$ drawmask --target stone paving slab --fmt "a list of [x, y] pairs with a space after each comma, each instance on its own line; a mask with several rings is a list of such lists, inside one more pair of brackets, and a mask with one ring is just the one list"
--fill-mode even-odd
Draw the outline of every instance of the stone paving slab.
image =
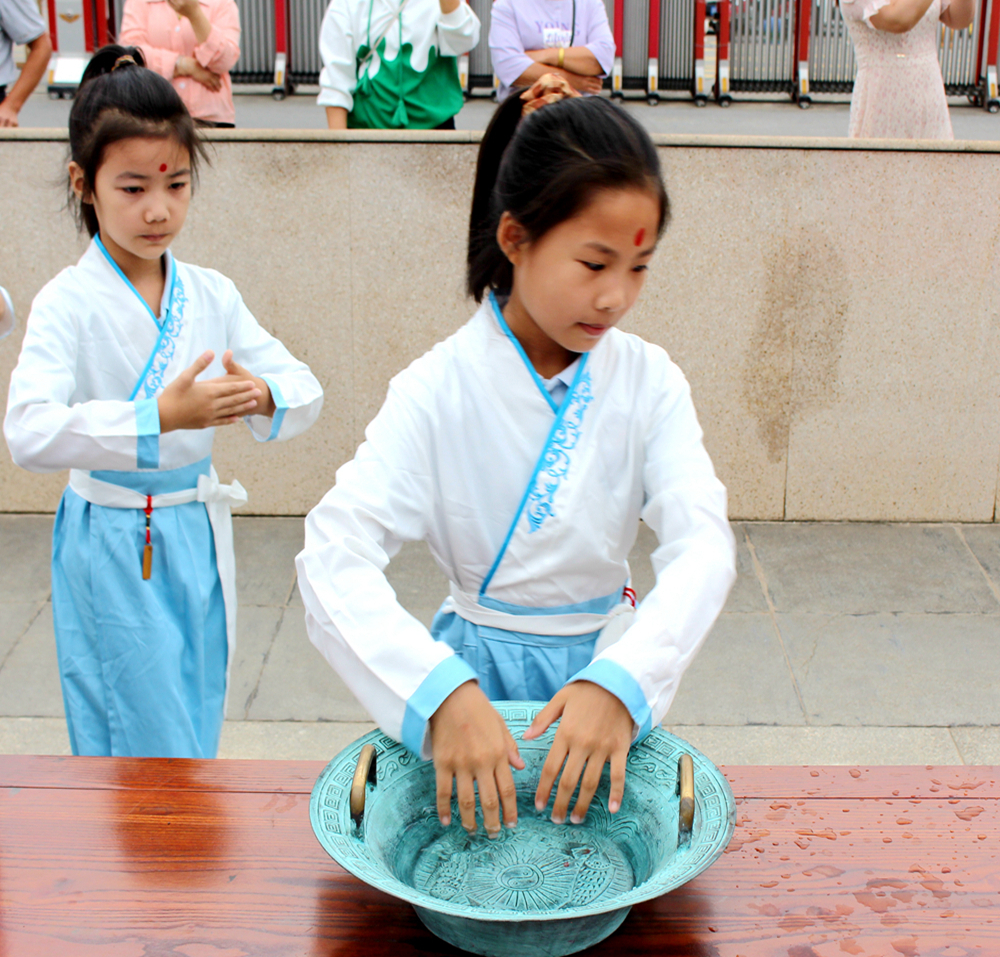
[[713, 727], [669, 726], [670, 731], [690, 743], [717, 764], [788, 765], [953, 765], [978, 762], [964, 761], [948, 728], [844, 727]]
[[829, 613], [852, 615], [901, 612], [920, 613], [957, 612], [1000, 613], [1000, 602], [953, 526], [837, 523], [762, 523], [745, 525], [767, 578], [775, 608], [779, 612]]
[[247, 716], [250, 720], [335, 721], [366, 721], [369, 716], [307, 637], [304, 619], [301, 615], [287, 613], [275, 640], [255, 698], [251, 704]]
[[720, 618], [682, 679], [680, 688], [669, 713], [669, 722], [687, 725], [803, 725], [806, 719], [770, 616], [761, 614], [725, 614]]
[[960, 533], [982, 568], [996, 597], [1000, 602], [1000, 524], [992, 525], [972, 525], [960, 527]]
[[[736, 523], [739, 575], [724, 612], [683, 681], [667, 721], [720, 763], [1000, 763], [1000, 526]], [[365, 712], [307, 639], [292, 561], [302, 544], [303, 524], [299, 518], [236, 518], [240, 602], [238, 649], [221, 754], [228, 756], [327, 758], [371, 725]], [[0, 752], [63, 753], [68, 750], [52, 632], [48, 566], [52, 516], [0, 516]], [[407, 544], [389, 566], [388, 577], [405, 607], [428, 626], [448, 587], [423, 543]], [[657, 543], [648, 528], [642, 527], [630, 558], [634, 586], [642, 596], [654, 582], [649, 556]]]
[[952, 736], [962, 757], [964, 763], [970, 765], [1000, 765], [1000, 727], [964, 727], [951, 729]]
[[50, 579], [51, 541], [53, 516], [17, 515], [0, 515], [0, 566], [3, 570], [0, 580], [0, 603], [47, 600], [51, 592]]
[[6, 658], [0, 671], [0, 715], [11, 716], [54, 717], [64, 715], [50, 604], [46, 603], [31, 625]]
[[850, 616], [779, 614], [778, 622], [811, 724], [827, 725], [932, 726], [997, 723], [1000, 710], [1000, 615], [888, 615]]

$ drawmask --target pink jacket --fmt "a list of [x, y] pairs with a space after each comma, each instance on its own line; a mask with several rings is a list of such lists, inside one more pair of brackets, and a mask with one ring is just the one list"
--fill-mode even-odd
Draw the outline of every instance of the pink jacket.
[[[238, 9], [234, 0], [199, 0], [212, 28], [205, 42], [197, 44], [193, 29], [187, 18], [181, 18], [166, 0], [126, 0], [119, 40], [121, 44], [140, 46], [149, 67], [171, 81], [194, 118], [216, 122], [234, 123], [235, 115], [229, 71], [239, 59], [240, 26]], [[174, 77], [174, 68], [178, 56], [193, 56], [205, 68], [222, 76], [222, 86], [218, 92], [213, 92], [191, 77]]]

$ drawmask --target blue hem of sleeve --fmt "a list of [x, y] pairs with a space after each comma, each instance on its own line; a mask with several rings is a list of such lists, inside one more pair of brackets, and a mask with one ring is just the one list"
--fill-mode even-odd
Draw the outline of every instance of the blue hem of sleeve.
[[407, 702], [401, 729], [401, 742], [411, 751], [421, 756], [428, 720], [443, 702], [456, 688], [470, 680], [475, 680], [477, 675], [470, 665], [457, 655], [451, 655], [440, 662], [426, 677]]
[[636, 742], [645, 737], [651, 731], [651, 709], [637, 681], [624, 667], [610, 660], [599, 659], [594, 661], [571, 678], [570, 682], [584, 680], [594, 683], [618, 697], [627, 708], [638, 730]]
[[135, 407], [137, 442], [136, 456], [138, 469], [159, 469], [159, 448], [160, 424], [157, 398], [150, 398], [134, 402]]
[[268, 436], [264, 441], [271, 441], [277, 438], [281, 428], [285, 414], [289, 406], [284, 398], [279, 386], [271, 377], [267, 376], [260, 376], [267, 384], [270, 390], [272, 398], [275, 404], [275, 412], [273, 417], [271, 430]]

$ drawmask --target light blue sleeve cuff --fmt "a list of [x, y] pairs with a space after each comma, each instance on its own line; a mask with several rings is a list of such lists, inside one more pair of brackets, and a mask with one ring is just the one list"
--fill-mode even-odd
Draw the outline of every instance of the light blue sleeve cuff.
[[571, 678], [570, 681], [586, 680], [598, 685], [618, 697], [627, 708], [638, 731], [635, 741], [641, 740], [651, 731], [651, 709], [637, 681], [627, 670], [617, 663], [609, 660], [599, 659], [591, 663]]
[[266, 439], [260, 439], [255, 432], [254, 434], [258, 441], [271, 441], [277, 438], [281, 428], [285, 414], [289, 406], [276, 382], [269, 376], [260, 376], [268, 385], [275, 407], [275, 412], [272, 418], [271, 430]]
[[457, 655], [452, 655], [443, 660], [428, 674], [407, 702], [402, 724], [401, 739], [404, 746], [421, 757], [428, 721], [447, 697], [462, 684], [477, 678], [477, 674], [470, 665]]
[[160, 424], [157, 398], [146, 399], [135, 401], [137, 444], [136, 456], [138, 469], [159, 469], [159, 448]]

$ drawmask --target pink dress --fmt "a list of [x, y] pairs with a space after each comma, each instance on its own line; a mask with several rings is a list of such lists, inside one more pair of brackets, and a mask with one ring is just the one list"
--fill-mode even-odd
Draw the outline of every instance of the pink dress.
[[[170, 80], [194, 118], [214, 122], [235, 123], [235, 112], [229, 71], [239, 59], [240, 22], [238, 9], [234, 0], [198, 0], [212, 27], [205, 41], [199, 44], [189, 21], [178, 15], [166, 0], [126, 0], [118, 43], [140, 46], [148, 67]], [[181, 55], [193, 57], [205, 68], [221, 76], [222, 86], [218, 92], [212, 91], [190, 76], [174, 77], [176, 59]]]
[[849, 136], [867, 138], [954, 139], [938, 56], [941, 12], [948, 7], [950, 0], [934, 0], [919, 23], [909, 32], [897, 34], [880, 30], [871, 25], [870, 19], [891, 0], [841, 0], [840, 7], [855, 47], [857, 68], [850, 113]]

